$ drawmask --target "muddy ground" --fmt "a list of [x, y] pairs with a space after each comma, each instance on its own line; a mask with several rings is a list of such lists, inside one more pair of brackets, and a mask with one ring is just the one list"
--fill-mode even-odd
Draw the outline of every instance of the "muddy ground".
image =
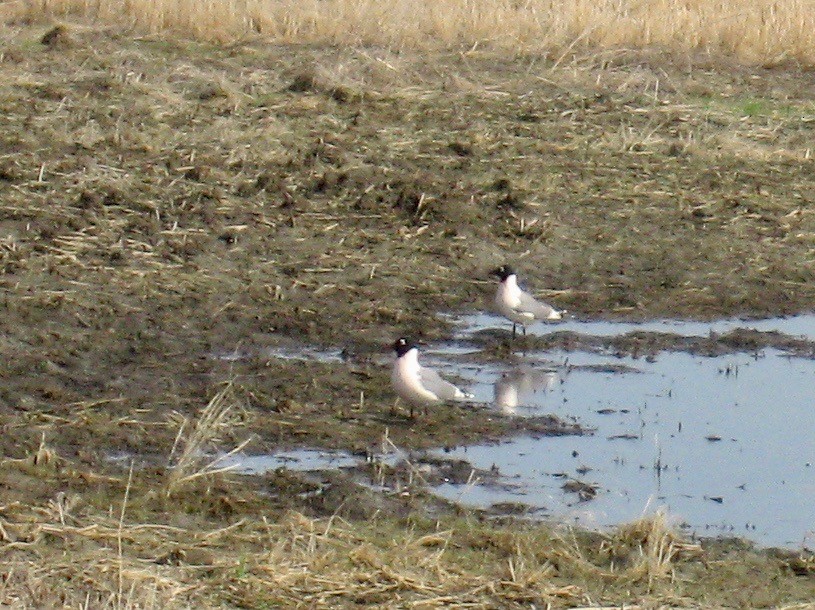
[[[641, 319], [790, 314], [815, 309], [815, 167], [810, 155], [815, 127], [812, 74], [795, 66], [743, 67], [721, 59], [619, 51], [580, 56], [555, 66], [542, 57], [501, 57], [479, 51], [429, 56], [374, 48], [360, 50], [268, 46], [259, 41], [215, 47], [75, 24], [44, 38], [50, 27], [35, 24], [7, 29], [0, 42], [0, 451], [8, 463], [48, 462], [47, 485], [26, 469], [2, 482], [21, 506], [52, 501], [54, 482], [87, 493], [87, 485], [123, 490], [122, 466], [107, 459], [112, 454], [169, 456], [184, 421], [188, 431], [204, 407], [227, 383], [231, 412], [214, 440], [224, 449], [251, 438], [251, 451], [307, 445], [366, 452], [386, 438], [404, 448], [435, 447], [522, 432], [577, 433], [571, 425], [545, 418], [521, 422], [478, 410], [446, 405], [416, 419], [394, 401], [383, 360], [389, 343], [402, 334], [438, 341], [451, 335], [450, 321], [438, 315], [487, 309], [494, 286], [487, 272], [499, 263], [513, 263], [538, 293], [580, 317]], [[251, 514], [262, 504], [256, 495], [217, 493], [208, 500], [186, 495], [186, 502], [207, 504], [210, 518]], [[270, 350], [301, 346], [343, 351], [340, 362], [277, 359]], [[792, 571], [769, 603], [805, 598]], [[480, 336], [498, 354], [509, 345], [509, 330]], [[660, 337], [647, 339], [647, 349], [694, 349]], [[143, 489], [165, 476], [160, 470], [136, 474]], [[298, 486], [276, 509], [300, 508]], [[746, 349], [738, 338], [698, 349]], [[172, 510], [172, 503], [144, 510], [150, 519]], [[315, 517], [339, 509], [329, 502]], [[245, 358], [220, 357], [237, 349]]]

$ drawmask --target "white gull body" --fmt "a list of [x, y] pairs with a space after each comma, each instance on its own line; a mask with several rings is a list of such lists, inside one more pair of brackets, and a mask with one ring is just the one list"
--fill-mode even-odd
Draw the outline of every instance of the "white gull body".
[[563, 311], [558, 310], [546, 303], [538, 300], [518, 286], [517, 276], [512, 270], [505, 266], [493, 272], [502, 279], [495, 294], [495, 304], [499, 313], [513, 322], [513, 335], [515, 329], [514, 324], [521, 324], [525, 327], [537, 320], [554, 321], [562, 319]]
[[464, 392], [451, 383], [445, 380], [434, 370], [420, 365], [418, 361], [418, 348], [403, 339], [399, 339], [394, 346], [397, 356], [393, 365], [391, 377], [392, 384], [398, 396], [413, 406], [425, 406], [448, 401], [465, 401], [471, 399], [472, 395]]

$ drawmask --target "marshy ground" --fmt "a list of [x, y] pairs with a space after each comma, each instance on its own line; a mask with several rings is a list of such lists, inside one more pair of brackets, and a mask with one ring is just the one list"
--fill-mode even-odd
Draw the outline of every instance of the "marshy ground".
[[[700, 546], [681, 541], [657, 518], [603, 537], [502, 520], [497, 522], [426, 497], [421, 491], [392, 497], [357, 488], [337, 473], [316, 479], [284, 472], [264, 477], [201, 476], [197, 450], [250, 444], [255, 451], [306, 445], [366, 452], [385, 437], [401, 448], [437, 447], [510, 434], [580, 432], [557, 420], [492, 418], [465, 407], [441, 407], [417, 420], [395, 405], [381, 356], [396, 335], [442, 340], [451, 330], [441, 313], [486, 309], [493, 288], [486, 272], [500, 262], [513, 261], [540, 294], [579, 316], [635, 319], [787, 314], [815, 309], [815, 175], [811, 151], [815, 128], [812, 74], [795, 66], [747, 67], [699, 56], [614, 51], [561, 62], [480, 51], [424, 54], [247, 43], [217, 46], [123, 33], [115, 28], [27, 26], [5, 30], [0, 45], [0, 423], [0, 538], [4, 561], [0, 601], [14, 607], [352, 606], [580, 606], [638, 603], [643, 607], [802, 607], [815, 596], [811, 555], [754, 551], [735, 542]], [[341, 361], [293, 361], [274, 357], [269, 350], [307, 345], [342, 350]], [[174, 471], [159, 465], [128, 471], [111, 454], [171, 458]], [[741, 349], [713, 339], [706, 349]], [[236, 349], [248, 358], [220, 358]], [[509, 333], [495, 335], [498, 352]]]

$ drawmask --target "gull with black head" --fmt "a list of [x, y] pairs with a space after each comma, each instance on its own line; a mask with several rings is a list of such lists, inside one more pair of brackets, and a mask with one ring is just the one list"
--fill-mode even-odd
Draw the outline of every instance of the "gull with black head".
[[464, 392], [453, 384], [445, 380], [434, 370], [420, 365], [418, 359], [418, 347], [416, 343], [403, 337], [396, 340], [392, 346], [396, 356], [393, 366], [391, 378], [392, 384], [398, 396], [409, 404], [412, 418], [414, 407], [425, 407], [450, 401], [457, 402], [471, 400], [474, 396]]
[[538, 300], [519, 286], [516, 272], [508, 265], [503, 265], [490, 273], [500, 278], [500, 282], [495, 297], [495, 302], [498, 312], [513, 322], [513, 339], [516, 335], [516, 325], [521, 324], [523, 328], [523, 334], [526, 335], [526, 326], [537, 320], [554, 321], [562, 319], [564, 311], [558, 310], [546, 303]]

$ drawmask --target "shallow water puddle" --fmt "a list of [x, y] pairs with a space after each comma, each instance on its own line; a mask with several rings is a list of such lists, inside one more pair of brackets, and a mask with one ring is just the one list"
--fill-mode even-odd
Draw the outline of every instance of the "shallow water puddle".
[[[474, 485], [442, 485], [437, 491], [449, 499], [480, 506], [511, 502], [524, 503], [585, 526], [612, 525], [664, 507], [698, 535], [739, 535], [766, 545], [798, 546], [815, 540], [815, 360], [787, 357], [777, 349], [764, 349], [758, 355], [740, 353], [712, 358], [677, 352], [662, 352], [654, 358], [638, 359], [580, 352], [551, 352], [526, 355], [527, 365], [518, 373], [494, 365], [461, 367], [460, 373], [474, 382], [467, 388], [486, 403], [508, 396], [509, 412], [524, 414], [552, 413], [595, 429], [594, 435], [579, 437], [522, 438], [497, 445], [461, 447], [443, 455], [467, 460], [479, 470], [495, 467], [518, 486], [513, 490]], [[749, 328], [815, 337], [815, 316], [793, 318], [750, 322], [726, 321], [706, 324], [662, 322], [645, 325], [574, 321], [549, 327], [595, 335], [646, 330], [690, 335]], [[468, 320], [493, 327], [506, 323], [490, 316], [474, 316]], [[504, 393], [502, 386], [520, 378], [516, 388]], [[580, 493], [563, 492], [567, 481]], [[465, 336], [480, 329], [471, 327], [461, 334]]]
[[[462, 318], [455, 342], [423, 348], [423, 362], [458, 380], [475, 398], [487, 418], [493, 409], [515, 417], [553, 414], [595, 430], [593, 435], [516, 439], [496, 445], [473, 445], [435, 454], [441, 458], [467, 461], [481, 474], [467, 484], [446, 483], [433, 487], [438, 494], [455, 501], [478, 506], [524, 504], [557, 519], [567, 519], [586, 527], [616, 525], [662, 508], [699, 536], [737, 535], [765, 545], [798, 547], [815, 543], [815, 367], [815, 359], [790, 357], [777, 348], [707, 357], [680, 351], [662, 351], [646, 358], [620, 357], [602, 352], [555, 351], [513, 355], [513, 363], [502, 364], [481, 355], [476, 335], [487, 328], [510, 328], [504, 319], [483, 313]], [[755, 329], [815, 341], [815, 315], [764, 320], [699, 322], [663, 321], [643, 323], [568, 320], [558, 324], [540, 324], [529, 329], [534, 334], [566, 330], [586, 336], [613, 337], [634, 332], [669, 333], [686, 337], [707, 337], [740, 329]], [[229, 464], [247, 475], [283, 467], [304, 471], [358, 467], [366, 460], [346, 454], [305, 449], [264, 456], [233, 456]], [[264, 356], [342, 362], [342, 353], [291, 348], [271, 350]], [[393, 464], [404, 456], [379, 456], [374, 459]], [[495, 466], [501, 475], [499, 482], [487, 475]]]
[[355, 465], [359, 460], [350, 454], [342, 452], [306, 448], [278, 452], [274, 454], [254, 455], [240, 453], [224, 457], [218, 461], [218, 468], [229, 468], [238, 473], [245, 474], [261, 474], [281, 468], [302, 472], [344, 468]]
[[[568, 317], [562, 321], [554, 323], [540, 322], [529, 327], [528, 334], [537, 334], [558, 331], [566, 331], [595, 336], [614, 336], [634, 332], [672, 333], [684, 336], [704, 337], [712, 333], [724, 334], [736, 329], [753, 329], [763, 332], [777, 332], [796, 337], [805, 337], [815, 340], [815, 315], [798, 315], [787, 317], [749, 320], [733, 319], [716, 320], [707, 322], [676, 320], [660, 320], [645, 322], [586, 321]], [[454, 318], [459, 325], [455, 338], [465, 338], [481, 330], [492, 328], [511, 330], [511, 323], [502, 317], [487, 313], [475, 313]]]

